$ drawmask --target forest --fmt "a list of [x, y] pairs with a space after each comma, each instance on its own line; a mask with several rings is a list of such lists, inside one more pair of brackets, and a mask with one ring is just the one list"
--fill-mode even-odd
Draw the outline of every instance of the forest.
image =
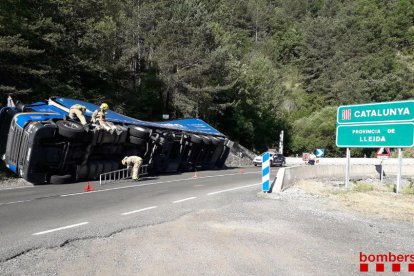
[[414, 1], [408, 0], [136, 0], [0, 0], [0, 101], [4, 106], [8, 95], [27, 103], [55, 96], [71, 97], [97, 103], [108, 102], [113, 110], [142, 120], [161, 121], [163, 114], [169, 114], [172, 119], [193, 117], [203, 119], [234, 141], [256, 151], [262, 151], [278, 144], [280, 130], [285, 131], [285, 155], [293, 155], [323, 147], [327, 156], [343, 156], [344, 149], [335, 147], [336, 110], [339, 105], [412, 99], [414, 95]]

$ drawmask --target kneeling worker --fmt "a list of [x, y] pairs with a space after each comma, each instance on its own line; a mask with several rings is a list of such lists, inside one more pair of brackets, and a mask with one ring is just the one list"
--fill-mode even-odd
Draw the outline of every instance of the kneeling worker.
[[116, 129], [116, 127], [112, 124], [111, 123], [106, 121], [106, 112], [109, 108], [108, 104], [104, 103], [102, 103], [99, 109], [95, 110], [92, 115], [92, 122], [95, 123], [96, 123], [103, 127], [105, 130], [114, 132]]
[[78, 104], [72, 105], [69, 111], [69, 118], [73, 120], [75, 116], [76, 114], [76, 116], [84, 127], [87, 125], [86, 118], [85, 120], [84, 114], [86, 111], [86, 107], [82, 105]]
[[128, 166], [128, 168], [132, 166], [133, 166], [132, 171], [132, 179], [136, 181], [140, 180], [139, 179], [139, 170], [143, 160], [142, 159], [141, 157], [137, 156], [127, 156], [122, 160], [122, 164]]

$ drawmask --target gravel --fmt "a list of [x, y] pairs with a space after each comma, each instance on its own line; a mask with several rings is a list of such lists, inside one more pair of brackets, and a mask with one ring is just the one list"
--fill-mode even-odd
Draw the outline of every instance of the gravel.
[[33, 184], [21, 178], [9, 177], [4, 177], [0, 179], [0, 190], [4, 189], [17, 188], [24, 187], [28, 187], [33, 186]]

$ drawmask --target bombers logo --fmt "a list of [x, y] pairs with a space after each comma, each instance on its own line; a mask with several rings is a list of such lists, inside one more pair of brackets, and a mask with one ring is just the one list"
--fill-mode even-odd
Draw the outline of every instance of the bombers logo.
[[[383, 254], [366, 254], [360, 251], [360, 272], [383, 272], [387, 271], [396, 272], [413, 272], [414, 276], [414, 254], [395, 254], [390, 252]], [[390, 263], [388, 268], [386, 270], [386, 263]]]

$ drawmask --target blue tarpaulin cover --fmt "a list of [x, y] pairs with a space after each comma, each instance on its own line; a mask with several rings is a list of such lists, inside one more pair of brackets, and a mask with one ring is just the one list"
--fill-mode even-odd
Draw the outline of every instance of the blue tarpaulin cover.
[[[149, 122], [140, 120], [123, 115], [110, 110], [108, 110], [106, 118], [108, 121], [143, 126], [178, 130], [211, 135], [224, 136], [223, 134], [202, 120], [194, 118], [159, 122]], [[76, 104], [84, 105], [87, 109], [84, 116], [91, 117], [95, 110], [99, 108], [97, 105], [79, 100], [59, 97], [49, 101], [49, 105], [43, 102], [33, 104], [29, 107], [38, 112], [52, 113], [56, 113], [67, 116], [70, 107]]]

